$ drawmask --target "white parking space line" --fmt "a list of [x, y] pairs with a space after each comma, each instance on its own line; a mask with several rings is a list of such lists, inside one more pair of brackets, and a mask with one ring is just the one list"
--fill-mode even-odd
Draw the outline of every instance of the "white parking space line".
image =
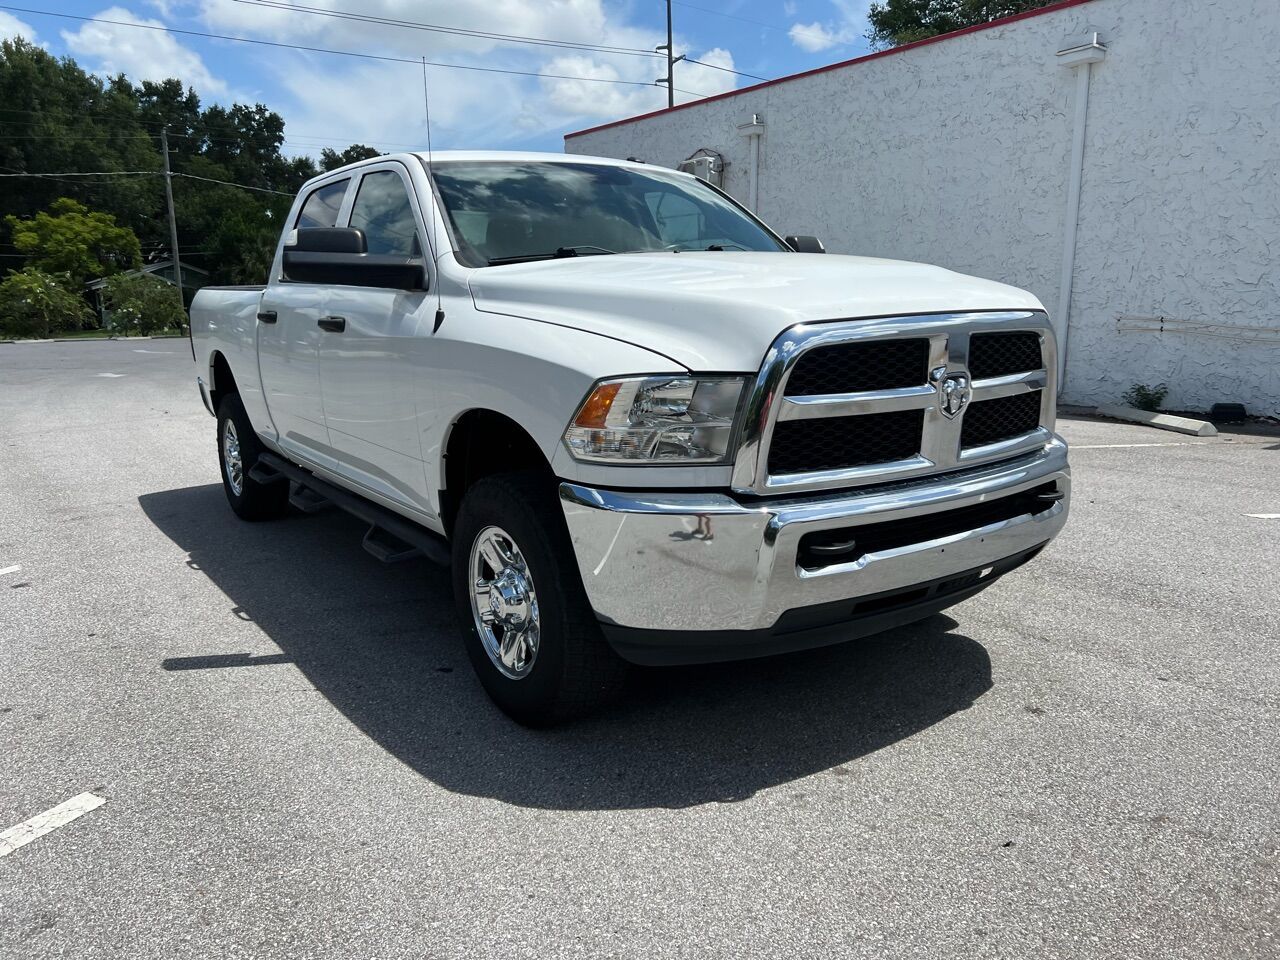
[[0, 833], [0, 857], [6, 856], [43, 835], [65, 825], [105, 803], [106, 799], [90, 792], [86, 792], [76, 796], [44, 812]]
[[22, 569], [20, 565], [13, 565], [0, 569], [0, 576], [3, 576], [19, 572]]
[[1169, 447], [1197, 445], [1207, 445], [1202, 443], [1190, 442], [1154, 442], [1148, 443], [1104, 444], [1095, 444], [1091, 445], [1073, 444], [1069, 445], [1071, 450], [1101, 449], [1124, 448]]
[[626, 516], [622, 515], [617, 529], [609, 545], [597, 567], [593, 571], [593, 575], [598, 576], [601, 571], [608, 560], [616, 544], [625, 523]]
[[97, 377], [104, 378], [121, 378], [127, 375], [122, 374], [107, 372], [103, 373], [96, 374]]
[[1271, 514], [1245, 514], [1246, 517], [1265, 520], [1275, 520], [1280, 519], [1280, 513], [1273, 513]]

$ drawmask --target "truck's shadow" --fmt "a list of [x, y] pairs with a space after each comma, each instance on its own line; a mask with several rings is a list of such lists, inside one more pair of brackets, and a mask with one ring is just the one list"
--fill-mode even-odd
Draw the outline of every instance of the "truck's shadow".
[[528, 731], [510, 722], [489, 703], [474, 678], [457, 636], [446, 572], [421, 562], [385, 567], [359, 549], [360, 523], [339, 513], [255, 525], [234, 521], [218, 484], [148, 494], [139, 500], [148, 517], [191, 557], [192, 576], [206, 575], [231, 599], [226, 616], [254, 620], [284, 653], [251, 657], [232, 647], [173, 657], [158, 666], [168, 670], [243, 669], [290, 660], [353, 724], [405, 764], [447, 789], [533, 807], [565, 809], [680, 807], [715, 801], [727, 802], [822, 771], [856, 775], [854, 760], [913, 734], [968, 706], [991, 687], [990, 660], [980, 644], [953, 631], [956, 623], [943, 615], [888, 635], [811, 653], [728, 665], [640, 672], [623, 702], [596, 718], [549, 731]]

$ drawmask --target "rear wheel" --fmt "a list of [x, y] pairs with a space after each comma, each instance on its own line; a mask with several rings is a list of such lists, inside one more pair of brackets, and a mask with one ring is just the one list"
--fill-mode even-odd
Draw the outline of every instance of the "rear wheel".
[[485, 477], [469, 489], [463, 501], [453, 531], [453, 565], [456, 608], [471, 662], [488, 694], [509, 716], [526, 725], [541, 726], [591, 711], [618, 693], [626, 666], [605, 642], [583, 590], [573, 551], [548, 479], [531, 473]]
[[281, 517], [288, 509], [288, 483], [283, 480], [265, 484], [257, 482], [249, 474], [263, 450], [237, 394], [230, 394], [222, 399], [218, 407], [217, 428], [219, 458], [224, 489], [231, 508], [241, 519], [253, 521]]

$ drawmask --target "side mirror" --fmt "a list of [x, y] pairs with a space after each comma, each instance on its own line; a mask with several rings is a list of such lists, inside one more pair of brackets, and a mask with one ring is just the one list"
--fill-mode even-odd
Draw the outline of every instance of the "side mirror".
[[823, 244], [819, 239], [813, 236], [785, 236], [785, 241], [795, 252], [804, 253], [814, 253], [823, 254], [826, 252]]
[[368, 254], [364, 232], [354, 228], [299, 228], [292, 244], [285, 246], [283, 252], [283, 271], [286, 279], [295, 282], [361, 286], [406, 290], [425, 289], [425, 271], [423, 258], [394, 254]]

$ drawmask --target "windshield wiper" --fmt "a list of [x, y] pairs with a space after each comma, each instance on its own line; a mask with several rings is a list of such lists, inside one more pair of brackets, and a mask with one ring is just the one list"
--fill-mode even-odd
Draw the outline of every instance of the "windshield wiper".
[[522, 262], [565, 258], [590, 255], [610, 255], [618, 253], [616, 251], [593, 245], [586, 244], [580, 245], [559, 247], [553, 253], [536, 253], [488, 259], [488, 265], [497, 265]]
[[616, 254], [617, 251], [599, 246], [587, 244], [582, 245], [564, 246], [557, 249], [555, 253], [555, 257], [566, 257], [586, 255], [609, 255]]

